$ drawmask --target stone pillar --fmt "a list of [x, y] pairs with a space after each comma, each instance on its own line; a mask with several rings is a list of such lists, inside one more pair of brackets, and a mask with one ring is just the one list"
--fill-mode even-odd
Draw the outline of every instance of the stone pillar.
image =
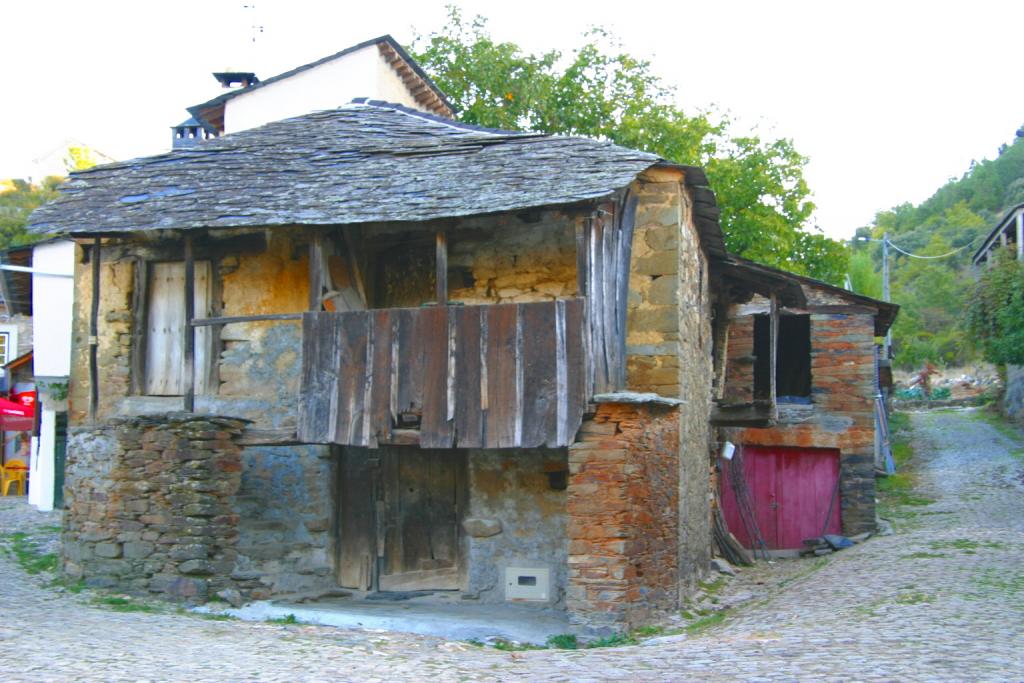
[[601, 631], [615, 631], [637, 627], [658, 615], [678, 609], [679, 570], [678, 565], [680, 468], [679, 453], [679, 417], [677, 409], [644, 405], [608, 403], [599, 405], [595, 416], [581, 426], [580, 441], [569, 448], [568, 527], [569, 541], [567, 607], [571, 622]]
[[234, 497], [240, 485], [242, 448], [235, 443], [244, 425], [244, 420], [187, 414], [115, 418], [98, 427], [78, 428], [69, 438], [67, 468], [67, 510], [64, 517], [62, 570], [71, 578], [83, 578], [88, 585], [113, 588], [133, 593], [154, 593], [168, 599], [201, 602], [218, 592], [235, 586], [230, 576], [235, 565], [238, 517], [234, 510]]

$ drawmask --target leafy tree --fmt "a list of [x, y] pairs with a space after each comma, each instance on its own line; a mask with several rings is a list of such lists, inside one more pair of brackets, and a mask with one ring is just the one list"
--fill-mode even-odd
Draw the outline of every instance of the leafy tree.
[[[970, 344], [963, 323], [963, 307], [972, 305], [971, 258], [976, 248], [1007, 209], [1024, 202], [1024, 140], [1019, 133], [1014, 143], [1000, 147], [996, 159], [974, 162], [962, 177], [952, 179], [918, 206], [906, 203], [877, 214], [873, 225], [858, 230], [857, 235], [879, 238], [885, 234], [902, 249], [919, 254], [943, 254], [957, 250], [947, 258], [924, 261], [907, 258], [895, 251], [891, 257], [893, 300], [902, 307], [893, 332], [897, 364], [903, 367], [917, 366], [926, 361], [938, 363], [958, 363], [970, 360], [981, 347]], [[869, 249], [876, 273], [881, 270], [881, 248], [873, 244]]]
[[806, 161], [789, 139], [765, 140], [753, 135], [732, 136], [728, 118], [703, 113], [687, 114], [673, 103], [674, 91], [653, 73], [650, 63], [623, 52], [608, 32], [597, 29], [586, 34], [584, 44], [567, 55], [555, 49], [538, 55], [526, 53], [514, 43], [493, 41], [481, 16], [466, 22], [457, 8], [449, 7], [449, 20], [444, 30], [418, 37], [410, 51], [459, 110], [460, 120], [477, 125], [594, 137], [653, 153], [672, 161], [704, 166], [718, 197], [727, 246], [735, 254], [832, 282], [842, 281], [849, 252], [845, 246], [805, 227], [814, 207], [802, 172]]
[[90, 147], [83, 145], [72, 145], [67, 148], [64, 161], [68, 173], [84, 170], [91, 168], [99, 163], [96, 153]]
[[25, 228], [29, 214], [36, 208], [57, 197], [57, 189], [64, 179], [56, 176], [49, 176], [38, 185], [19, 179], [0, 182], [0, 249], [27, 244], [35, 241], [39, 238], [26, 233]]
[[875, 269], [869, 251], [863, 248], [854, 250], [850, 258], [848, 274], [850, 278], [851, 290], [856, 293], [878, 299], [882, 298], [882, 286], [881, 277]]
[[986, 360], [998, 364], [1024, 364], [1024, 261], [1017, 260], [1012, 249], [1002, 249], [997, 256], [994, 266], [985, 270], [971, 292], [970, 304], [966, 311], [966, 326], [974, 342]]

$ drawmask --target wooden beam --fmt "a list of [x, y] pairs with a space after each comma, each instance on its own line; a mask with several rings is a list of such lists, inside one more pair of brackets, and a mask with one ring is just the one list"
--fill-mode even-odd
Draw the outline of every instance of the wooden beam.
[[243, 316], [232, 316], [201, 318], [190, 320], [191, 327], [210, 326], [246, 322], [275, 321], [294, 321], [298, 322], [302, 320], [303, 313], [284, 313], [282, 314], [266, 314]]
[[93, 237], [93, 243], [91, 256], [92, 260], [92, 294], [90, 316], [89, 339], [89, 371], [90, 385], [89, 408], [90, 419], [95, 422], [97, 416], [99, 395], [98, 379], [98, 323], [100, 299], [100, 265], [101, 237]]
[[391, 433], [390, 437], [387, 441], [381, 440], [378, 436], [378, 445], [400, 445], [419, 446], [420, 442], [420, 431], [415, 429], [393, 429]]
[[194, 412], [195, 368], [195, 334], [192, 324], [195, 314], [195, 263], [193, 250], [192, 235], [187, 232], [184, 237], [184, 294], [185, 316], [183, 352], [183, 377], [184, 411], [189, 412]]
[[309, 246], [309, 311], [318, 311], [322, 310], [323, 266], [323, 234], [317, 230], [312, 236]]
[[146, 339], [148, 316], [148, 261], [138, 257], [134, 262], [132, 301], [132, 342], [131, 365], [131, 393], [136, 396], [145, 394], [146, 352]]
[[773, 292], [770, 298], [771, 305], [770, 312], [770, 415], [772, 420], [777, 420], [777, 383], [776, 379], [777, 369], [778, 342], [779, 324], [779, 313], [778, 298], [777, 294]]
[[439, 230], [436, 234], [435, 242], [436, 246], [435, 254], [436, 278], [436, 298], [438, 305], [447, 305], [448, 299], [448, 281], [447, 277], [448, 265], [447, 236], [445, 230]]
[[248, 426], [243, 429], [237, 443], [242, 446], [280, 446], [301, 445], [302, 443], [298, 438], [296, 428], [287, 428], [267, 429]]
[[362, 300], [364, 308], [370, 308], [362, 272], [360, 264], [362, 255], [353, 234], [353, 230], [358, 228], [348, 228], [342, 230], [348, 256], [348, 260], [351, 273], [357, 292]]

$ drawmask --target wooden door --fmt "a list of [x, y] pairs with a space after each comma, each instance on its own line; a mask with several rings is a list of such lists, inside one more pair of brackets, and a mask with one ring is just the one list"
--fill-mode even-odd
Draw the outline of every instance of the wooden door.
[[430, 590], [457, 590], [460, 586], [460, 532], [462, 491], [465, 479], [466, 461], [465, 451], [406, 448], [359, 449], [346, 448], [342, 457], [339, 491], [339, 583], [346, 587], [366, 589], [373, 583], [371, 574], [375, 572], [377, 588], [382, 591]]
[[[802, 547], [802, 540], [820, 536], [824, 527], [825, 533], [841, 533], [840, 501], [837, 486], [839, 479], [839, 451], [831, 449], [803, 449], [776, 447], [744, 447], [742, 456], [744, 478], [749, 497], [749, 504], [768, 549], [794, 549]], [[720, 488], [723, 511], [730, 530], [745, 547], [753, 548], [753, 541], [743, 521], [737, 496], [732, 485], [729, 468], [735, 461], [724, 463]]]
[[[183, 396], [185, 308], [184, 285], [184, 262], [157, 262], [150, 265], [149, 277], [146, 337], [145, 394], [150, 395]], [[212, 339], [211, 328], [203, 326], [195, 329], [194, 389], [197, 394], [207, 393]], [[211, 291], [211, 269], [209, 261], [196, 261], [195, 266], [194, 308], [196, 317], [207, 317], [210, 311]]]
[[377, 554], [376, 521], [376, 502], [378, 498], [380, 461], [377, 452], [356, 448], [341, 449], [338, 484], [338, 551], [337, 580], [340, 586], [360, 590], [370, 590], [373, 586], [373, 577]]

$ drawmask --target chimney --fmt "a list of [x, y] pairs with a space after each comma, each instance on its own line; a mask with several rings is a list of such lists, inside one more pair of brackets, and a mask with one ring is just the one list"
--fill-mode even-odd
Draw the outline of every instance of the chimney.
[[177, 125], [172, 127], [172, 149], [182, 149], [195, 147], [205, 140], [217, 137], [217, 135], [209, 131], [197, 120], [193, 117]]
[[260, 82], [255, 73], [251, 72], [215, 72], [212, 76], [226, 89], [237, 88], [247, 88]]

